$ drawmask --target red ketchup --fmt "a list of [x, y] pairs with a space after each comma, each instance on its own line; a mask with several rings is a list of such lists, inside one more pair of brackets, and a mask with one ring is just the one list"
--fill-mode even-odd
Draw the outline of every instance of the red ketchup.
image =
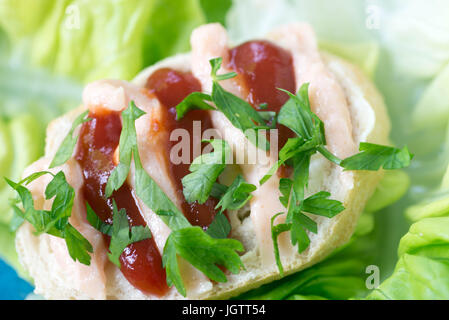
[[[154, 72], [147, 80], [146, 87], [151, 94], [155, 95], [162, 105], [162, 119], [161, 123], [169, 134], [167, 135], [167, 140], [164, 145], [165, 149], [165, 157], [170, 176], [177, 191], [179, 199], [183, 199], [182, 206], [182, 211], [191, 224], [206, 229], [214, 219], [216, 212], [215, 207], [219, 201], [211, 197], [202, 205], [197, 202], [189, 203], [185, 201], [181, 179], [185, 176], [190, 173], [189, 168], [190, 164], [193, 160], [193, 121], [201, 121], [201, 135], [197, 140], [201, 145], [201, 137], [205, 130], [212, 128], [212, 123], [208, 112], [203, 110], [193, 110], [188, 112], [181, 120], [177, 120], [175, 107], [187, 96], [191, 93], [201, 91], [201, 83], [189, 72], [182, 72], [167, 68], [163, 68]], [[188, 163], [174, 164], [170, 160], [170, 152], [173, 146], [180, 142], [176, 141], [170, 141], [169, 135], [174, 129], [184, 129], [188, 131], [190, 136], [190, 158]]]
[[[246, 89], [247, 95], [246, 100], [257, 110], [261, 110], [259, 106], [262, 104], [267, 104], [265, 111], [273, 111], [277, 113], [289, 98], [287, 94], [276, 88], [281, 88], [295, 94], [296, 86], [293, 62], [293, 58], [289, 52], [268, 41], [259, 40], [246, 42], [230, 50], [230, 60], [227, 67], [238, 73], [238, 80], [241, 86]], [[288, 139], [295, 137], [294, 133], [285, 126], [278, 125], [278, 146], [280, 150]], [[285, 177], [289, 175], [289, 168], [282, 166], [278, 172], [279, 175]]]
[[[76, 158], [82, 169], [84, 177], [84, 184], [82, 190], [85, 199], [100, 218], [108, 224], [112, 224], [113, 211], [112, 206], [112, 198], [117, 204], [118, 209], [125, 209], [130, 226], [146, 225], [138, 207], [134, 196], [129, 186], [126, 182], [120, 189], [113, 193], [111, 197], [107, 199], [105, 195], [105, 188], [109, 177], [115, 166], [113, 159], [114, 152], [118, 146], [122, 127], [120, 113], [103, 110], [104, 111], [88, 114], [92, 120], [82, 125]], [[145, 293], [161, 296], [168, 291], [165, 271], [162, 266], [161, 256], [153, 238], [130, 244], [120, 256], [121, 271], [127, 280], [135, 287]], [[108, 244], [111, 238], [105, 235], [105, 239]]]

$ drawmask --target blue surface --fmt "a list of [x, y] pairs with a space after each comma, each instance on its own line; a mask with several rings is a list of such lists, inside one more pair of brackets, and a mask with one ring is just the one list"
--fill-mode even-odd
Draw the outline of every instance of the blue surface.
[[17, 273], [8, 265], [4, 261], [0, 259], [0, 300], [21, 300], [25, 299], [27, 295], [33, 291], [33, 287], [29, 283], [22, 279], [18, 277]]

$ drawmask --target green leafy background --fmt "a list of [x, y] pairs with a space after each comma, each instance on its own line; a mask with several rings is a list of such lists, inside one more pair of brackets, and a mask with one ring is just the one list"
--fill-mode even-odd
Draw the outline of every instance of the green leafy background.
[[[200, 24], [217, 21], [226, 24], [233, 44], [253, 38], [260, 38], [273, 27], [291, 21], [306, 21], [312, 24], [318, 36], [321, 48], [343, 57], [358, 65], [377, 85], [384, 97], [393, 123], [392, 140], [399, 146], [406, 144], [415, 155], [412, 165], [407, 171], [388, 174], [367, 206], [351, 241], [324, 261], [308, 269], [245, 294], [241, 298], [286, 299], [449, 299], [449, 174], [445, 175], [449, 158], [448, 124], [449, 114], [449, 2], [439, 0], [314, 0], [233, 0], [97, 0], [0, 0], [0, 167], [0, 176], [18, 179], [24, 167], [43, 154], [45, 128], [49, 121], [80, 103], [82, 88], [87, 82], [103, 78], [131, 79], [144, 67], [172, 54], [188, 51], [190, 31]], [[14, 233], [8, 230], [11, 214], [7, 204], [12, 194], [0, 179], [0, 256], [23, 275], [14, 248]], [[367, 289], [367, 268], [370, 264], [379, 268], [381, 285], [375, 289]]]

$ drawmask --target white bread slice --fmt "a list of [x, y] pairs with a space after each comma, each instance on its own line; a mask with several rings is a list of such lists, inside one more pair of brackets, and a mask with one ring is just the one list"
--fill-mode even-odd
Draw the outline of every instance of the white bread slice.
[[[339, 180], [342, 172], [320, 156], [314, 156], [311, 167], [310, 193], [323, 190], [329, 190], [334, 198], [343, 201], [346, 210], [332, 219], [314, 218], [319, 227], [318, 235], [310, 234], [311, 245], [304, 253], [300, 254], [293, 250], [284, 255], [282, 260], [286, 274], [290, 274], [308, 267], [318, 262], [347, 241], [352, 234], [359, 215], [383, 174], [382, 172], [350, 172], [348, 184], [331, 183]], [[105, 280], [104, 291], [98, 289], [89, 291], [76, 280], [70, 279], [66, 271], [55, 261], [61, 259], [49, 244], [51, 236], [34, 237], [32, 229], [27, 223], [18, 230], [16, 244], [21, 262], [35, 280], [36, 292], [49, 299], [151, 299], [156, 298], [144, 294], [130, 285], [117, 268], [107, 261], [103, 262]], [[334, 56], [323, 53], [321, 57], [327, 70], [335, 79], [341, 87], [348, 105], [352, 130], [352, 137], [356, 145], [363, 141], [387, 145], [390, 126], [382, 98], [369, 80], [354, 66]], [[248, 206], [238, 212], [231, 212], [230, 217], [233, 230], [233, 236], [244, 244], [246, 251], [241, 257], [246, 269], [235, 275], [228, 275], [228, 283], [213, 283], [202, 277], [197, 278], [204, 284], [196, 289], [188, 290], [188, 298], [200, 299], [226, 298], [279, 278], [279, 272], [274, 264], [262, 266], [260, 250], [252, 220], [246, 213]], [[70, 114], [55, 120], [48, 128], [45, 161], [47, 166], [74, 119], [83, 110], [79, 109]], [[150, 74], [160, 67], [168, 67], [183, 71], [191, 71], [191, 58], [188, 53], [169, 58], [143, 71], [133, 82], [138, 86], [143, 86]], [[104, 261], [105, 251], [99, 238], [98, 250], [94, 261]], [[80, 274], [80, 268], [89, 268], [73, 262], [67, 254], [65, 263], [71, 266]], [[164, 299], [183, 299], [173, 287]], [[98, 284], [98, 279], [90, 273], [87, 283]], [[43, 193], [42, 189], [32, 195], [38, 203]], [[28, 169], [27, 173], [37, 170], [35, 163]], [[101, 274], [101, 267], [95, 266], [97, 274]], [[154, 236], [157, 231], [149, 224]], [[283, 242], [288, 244], [288, 234]], [[267, 234], [268, 242], [272, 237]], [[140, 145], [142, 137], [138, 137]], [[81, 215], [77, 211], [74, 216]], [[146, 150], [140, 150], [141, 154]], [[78, 206], [75, 210], [81, 210]], [[189, 277], [184, 274], [185, 279]]]

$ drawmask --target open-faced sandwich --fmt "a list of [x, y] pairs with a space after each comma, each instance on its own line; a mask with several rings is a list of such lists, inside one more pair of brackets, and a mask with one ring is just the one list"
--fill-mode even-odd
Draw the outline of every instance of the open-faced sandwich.
[[34, 280], [36, 292], [49, 299], [199, 299], [227, 298], [313, 265], [350, 239], [360, 213], [383, 175], [382, 170], [406, 167], [412, 158], [407, 149], [388, 147], [390, 125], [382, 99], [368, 79], [354, 66], [334, 56], [318, 50], [316, 38], [310, 26], [298, 23], [284, 26], [272, 31], [266, 38], [231, 46], [224, 28], [217, 24], [204, 25], [194, 31], [191, 38], [192, 52], [171, 57], [141, 72], [131, 83], [118, 80], [102, 80], [90, 84], [84, 89], [82, 106], [55, 120], [48, 126], [45, 156], [30, 166], [19, 183], [7, 181], [18, 193], [20, 201], [14, 206], [17, 220], [24, 220], [17, 234], [16, 243], [21, 262]]

